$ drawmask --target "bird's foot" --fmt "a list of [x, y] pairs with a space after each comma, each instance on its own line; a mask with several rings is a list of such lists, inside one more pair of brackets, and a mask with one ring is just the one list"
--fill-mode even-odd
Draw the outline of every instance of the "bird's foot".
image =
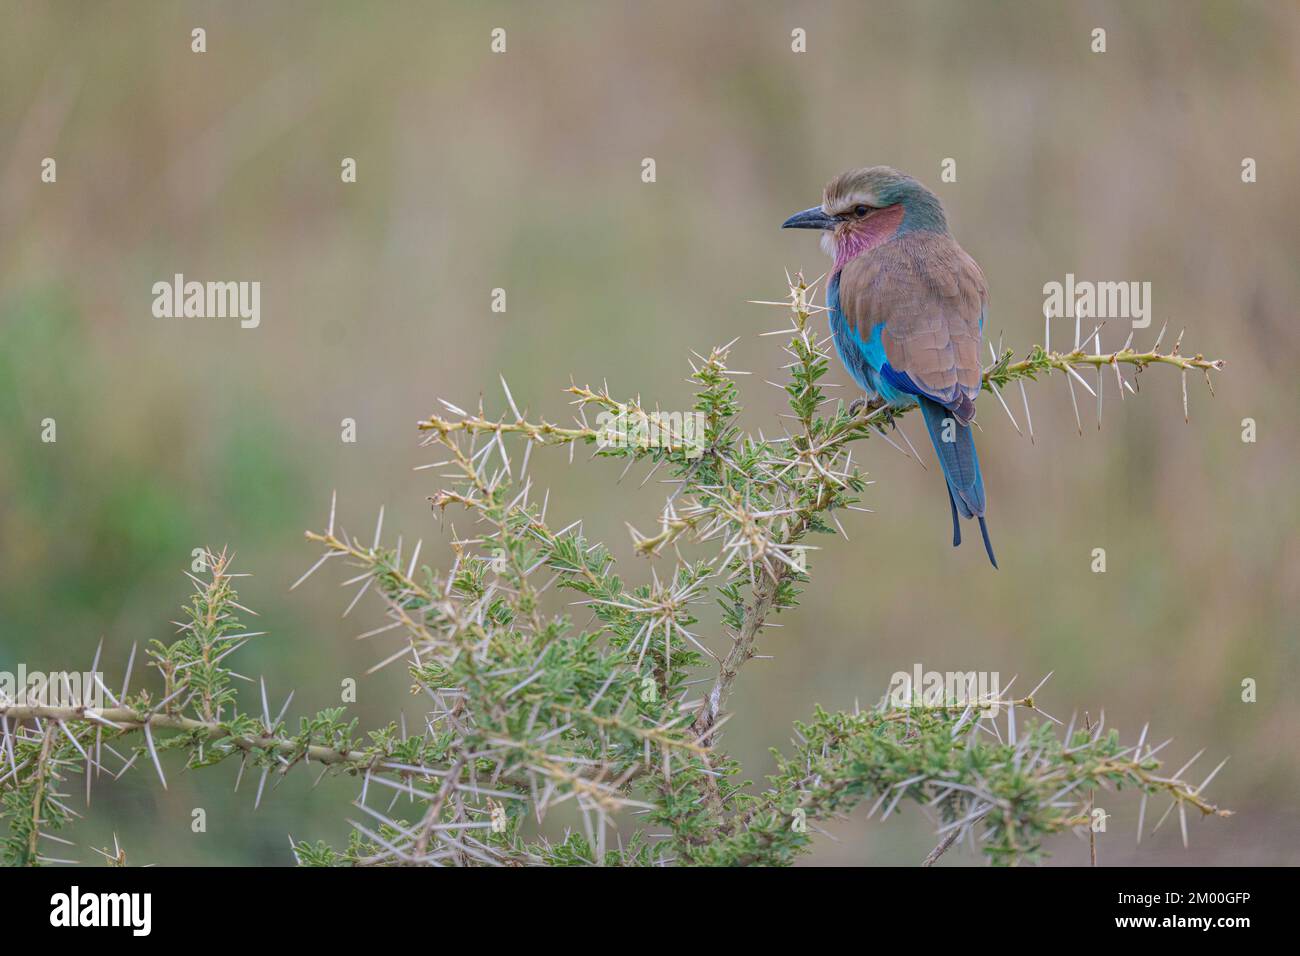
[[851, 417], [869, 417], [884, 408], [888, 404], [878, 396], [868, 393], [863, 396], [852, 401], [848, 407], [848, 412]]

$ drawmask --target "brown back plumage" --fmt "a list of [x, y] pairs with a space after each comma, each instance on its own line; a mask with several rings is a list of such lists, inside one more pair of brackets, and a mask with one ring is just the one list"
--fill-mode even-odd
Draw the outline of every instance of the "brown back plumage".
[[939, 402], [950, 407], [963, 425], [974, 418], [974, 399], [979, 393], [982, 376], [979, 352], [982, 319], [987, 305], [987, 286], [980, 267], [948, 234], [920, 231], [906, 233], [875, 248], [843, 266], [839, 289], [841, 311], [863, 341], [867, 341], [874, 326], [884, 322], [881, 339], [889, 366], [908, 375]]

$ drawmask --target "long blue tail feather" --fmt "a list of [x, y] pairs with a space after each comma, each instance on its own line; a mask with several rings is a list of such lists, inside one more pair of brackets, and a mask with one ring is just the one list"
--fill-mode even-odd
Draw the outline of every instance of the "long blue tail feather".
[[[971, 427], [959, 424], [949, 410], [922, 396], [918, 401], [948, 488], [954, 526], [954, 546], [959, 545], [961, 540], [958, 517], [979, 519], [983, 539], [990, 562], [996, 568], [997, 564], [989, 538], [985, 518], [985, 493]], [[945, 426], [949, 431], [953, 440], [944, 441]]]
[[981, 515], [978, 519], [987, 555], [993, 567], [997, 570], [998, 566], [990, 541], [985, 517]]
[[952, 523], [953, 523], [953, 547], [958, 547], [961, 543], [961, 535], [957, 508], [951, 488], [947, 488], [950, 503]]

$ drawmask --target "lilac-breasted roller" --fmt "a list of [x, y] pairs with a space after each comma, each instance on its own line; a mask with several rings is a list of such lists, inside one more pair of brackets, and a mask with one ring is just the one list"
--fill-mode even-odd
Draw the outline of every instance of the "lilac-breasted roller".
[[839, 357], [856, 382], [870, 394], [898, 408], [919, 405], [946, 479], [952, 516], [954, 547], [962, 541], [958, 517], [977, 517], [990, 562], [997, 567], [985, 520], [985, 492], [971, 429], [982, 381], [979, 351], [987, 305], [987, 287], [981, 269], [951, 236], [939, 198], [916, 180], [890, 167], [879, 166], [848, 171], [827, 184], [822, 204], [791, 216], [782, 227], [824, 230], [823, 246], [834, 258], [826, 293], [832, 334]]

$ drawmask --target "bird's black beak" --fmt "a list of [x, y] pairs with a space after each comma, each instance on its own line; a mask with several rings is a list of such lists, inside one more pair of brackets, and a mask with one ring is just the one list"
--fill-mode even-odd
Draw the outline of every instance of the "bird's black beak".
[[782, 224], [782, 228], [820, 229], [825, 230], [834, 229], [842, 220], [837, 217], [827, 215], [821, 206], [816, 206], [800, 212], [790, 217]]

